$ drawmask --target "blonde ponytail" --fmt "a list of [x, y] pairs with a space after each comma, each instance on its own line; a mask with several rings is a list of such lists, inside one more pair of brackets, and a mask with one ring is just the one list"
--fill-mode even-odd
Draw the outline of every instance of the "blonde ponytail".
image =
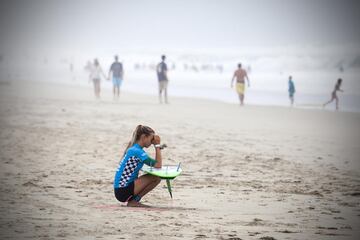
[[135, 129], [133, 133], [132, 137], [127, 146], [123, 154], [124, 157], [128, 149], [134, 145], [140, 138], [142, 134], [145, 134], [147, 136], [155, 133], [154, 130], [147, 126], [139, 125], [135, 128]]

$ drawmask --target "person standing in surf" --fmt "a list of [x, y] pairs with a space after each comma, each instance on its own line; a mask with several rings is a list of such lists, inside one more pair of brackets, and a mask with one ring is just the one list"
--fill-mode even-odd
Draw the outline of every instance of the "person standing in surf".
[[245, 78], [246, 78], [248, 83], [248, 87], [250, 87], [250, 82], [247, 73], [242, 67], [241, 63], [239, 63], [238, 66], [238, 68], [234, 73], [233, 77], [231, 81], [231, 88], [233, 87], [233, 83], [236, 78], [236, 90], [239, 96], [240, 104], [241, 106], [244, 105], [244, 101], [245, 85]]
[[[147, 126], [138, 125], [133, 133], [133, 136], [124, 152], [123, 157], [115, 173], [114, 186], [114, 191], [116, 199], [121, 202], [127, 202], [127, 206], [132, 207], [148, 207], [140, 202], [141, 198], [156, 187], [160, 183], [161, 179], [159, 177], [147, 174], [138, 177], [140, 170], [144, 164], [158, 168], [162, 168], [162, 162], [160, 141], [160, 137], [155, 134], [154, 130]], [[155, 159], [152, 159], [143, 149], [151, 146], [154, 145], [155, 149]]]
[[293, 106], [294, 102], [295, 86], [295, 85], [292, 79], [292, 76], [289, 76], [288, 86], [288, 90], [290, 101], [291, 106]]
[[339, 110], [339, 99], [337, 95], [337, 91], [345, 92], [340, 88], [340, 87], [342, 83], [342, 79], [340, 78], [339, 78], [336, 83], [333, 91], [331, 94], [331, 99], [327, 102], [323, 104], [323, 108], [325, 108], [326, 105], [330, 103], [334, 100], [336, 101], [336, 110]]

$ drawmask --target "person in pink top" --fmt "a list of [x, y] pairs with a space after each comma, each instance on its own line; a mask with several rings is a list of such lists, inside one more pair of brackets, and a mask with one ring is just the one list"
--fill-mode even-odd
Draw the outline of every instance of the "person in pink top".
[[94, 86], [94, 91], [96, 99], [100, 99], [100, 84], [102, 76], [105, 80], [106, 78], [105, 74], [100, 65], [98, 59], [94, 59], [94, 64], [91, 66], [90, 71], [90, 78], [93, 82]]

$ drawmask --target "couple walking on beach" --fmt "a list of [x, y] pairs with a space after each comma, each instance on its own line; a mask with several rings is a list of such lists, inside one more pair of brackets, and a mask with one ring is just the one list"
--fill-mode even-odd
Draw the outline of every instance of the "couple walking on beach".
[[110, 67], [108, 76], [107, 78], [105, 74], [97, 59], [95, 59], [93, 65], [90, 65], [88, 68], [90, 72], [90, 79], [93, 83], [94, 87], [94, 93], [96, 98], [100, 100], [100, 93], [101, 89], [100, 85], [101, 81], [101, 78], [107, 79], [109, 81], [111, 76], [113, 87], [113, 95], [114, 99], [119, 99], [120, 93], [120, 89], [123, 79], [124, 74], [123, 67], [122, 63], [118, 61], [118, 56], [113, 57], [115, 60]]

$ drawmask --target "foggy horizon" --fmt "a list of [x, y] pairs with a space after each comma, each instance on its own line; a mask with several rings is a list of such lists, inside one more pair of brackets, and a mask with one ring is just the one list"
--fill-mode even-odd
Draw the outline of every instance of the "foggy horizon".
[[151, 1], [138, 0], [134, 1], [47, 1], [34, 0], [30, 1], [1, 1], [1, 33], [0, 37], [1, 51], [15, 51], [23, 49], [52, 49], [74, 51], [104, 49], [156, 49], [163, 50], [175, 49], [233, 49], [285, 47], [290, 48], [303, 47], [318, 48], [329, 47], [350, 48], [355, 49], [360, 46], [360, 31], [356, 24], [360, 22], [360, 4], [355, 1], [281, 1], [277, 0], [269, 1], [253, 1], [249, 2], [229, 0], [223, 1], [165, 1], [161, 0]]

